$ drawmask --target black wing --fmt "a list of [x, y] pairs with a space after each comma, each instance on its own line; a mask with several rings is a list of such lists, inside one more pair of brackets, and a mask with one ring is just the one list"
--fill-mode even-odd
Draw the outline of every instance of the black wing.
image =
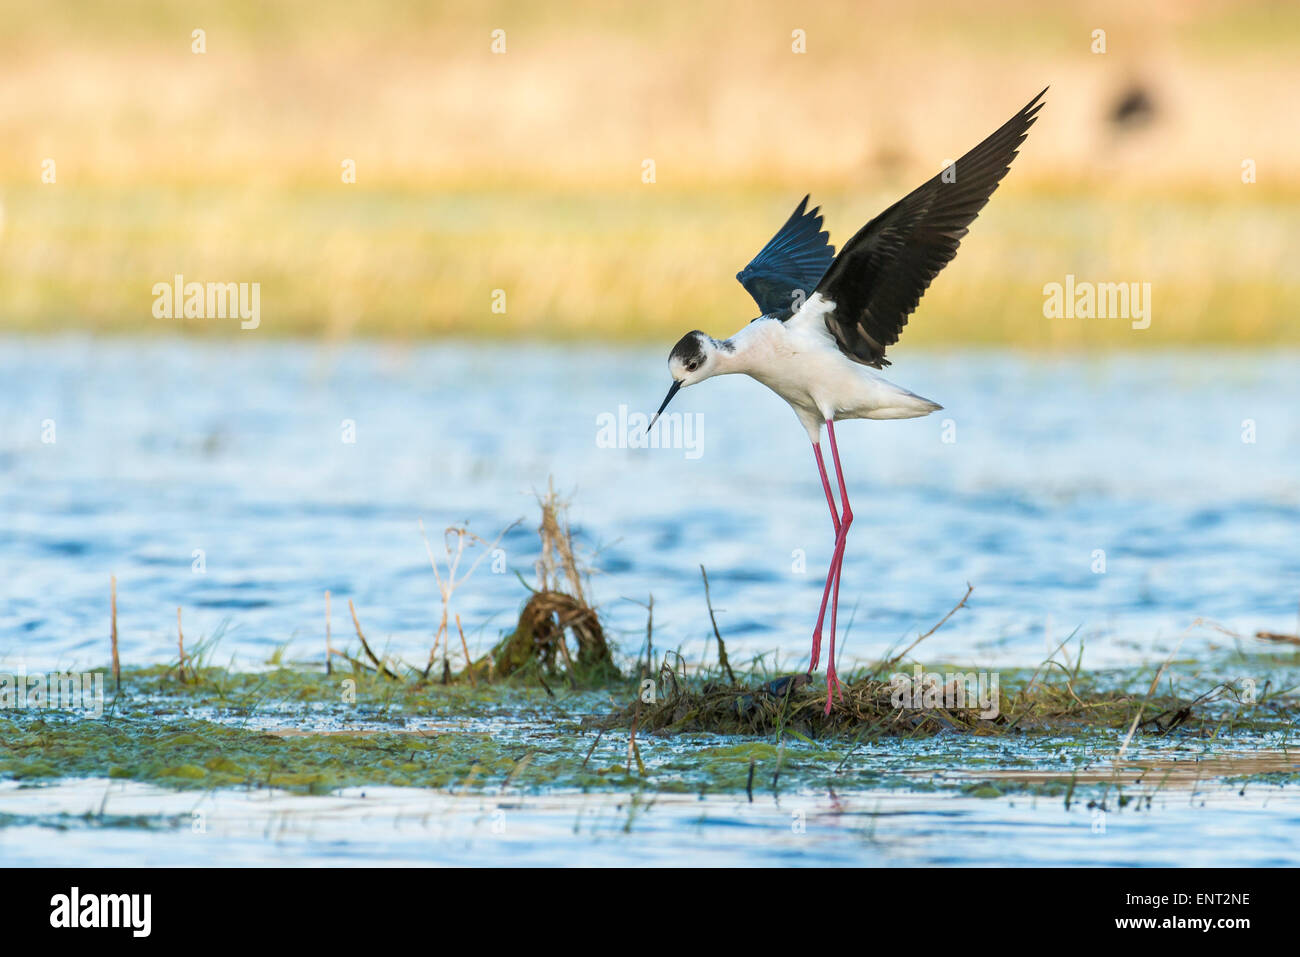
[[808, 297], [824, 275], [834, 256], [834, 247], [829, 244], [827, 232], [821, 231], [822, 221], [818, 206], [805, 213], [809, 198], [807, 194], [792, 215], [777, 233], [736, 277], [758, 304], [764, 316], [775, 316], [784, 320]]
[[823, 317], [842, 352], [852, 360], [878, 368], [889, 365], [884, 350], [895, 343], [930, 282], [955, 257], [960, 241], [1007, 171], [1037, 114], [1045, 89], [1002, 127], [955, 163], [955, 176], [940, 173], [873, 219], [847, 243], [815, 290], [835, 307]]

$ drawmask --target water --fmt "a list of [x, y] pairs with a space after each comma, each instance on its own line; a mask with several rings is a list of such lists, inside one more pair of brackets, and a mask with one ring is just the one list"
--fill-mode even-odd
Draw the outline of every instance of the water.
[[[326, 588], [334, 592], [334, 635], [351, 633], [345, 599], [353, 598], [369, 638], [414, 661], [427, 656], [440, 605], [417, 522], [422, 517], [439, 550], [438, 529], [461, 521], [489, 540], [518, 517], [525, 522], [504, 537], [497, 569], [486, 561], [453, 598], [473, 651], [486, 649], [518, 612], [537, 552], [535, 494], [549, 479], [573, 498], [572, 520], [600, 570], [592, 589], [623, 652], [634, 655], [644, 635], [646, 597], [654, 594], [656, 643], [698, 659], [711, 651], [699, 566], [707, 566], [719, 620], [733, 659], [777, 654], [783, 667], [804, 663], [833, 535], [805, 434], [782, 401], [744, 377], [726, 377], [680, 393], [672, 408], [701, 418], [695, 449], [601, 448], [597, 417], [654, 410], [668, 383], [664, 349], [505, 346], [311, 345], [246, 338], [229, 343], [98, 341], [84, 338], [0, 339], [0, 664], [12, 669], [102, 665], [107, 657], [109, 574], [117, 575], [122, 661], [136, 665], [174, 658], [176, 606], [184, 606], [187, 639], [221, 632], [218, 659], [256, 666], [287, 644], [289, 658], [320, 657]], [[1189, 652], [1229, 640], [1192, 622], [1207, 617], [1237, 632], [1295, 631], [1300, 584], [1300, 385], [1296, 354], [1202, 352], [1058, 358], [979, 352], [905, 355], [890, 372], [895, 380], [947, 407], [925, 420], [844, 423], [838, 431], [856, 519], [844, 567], [841, 620], [853, 619], [845, 657], [869, 659], [929, 627], [973, 584], [971, 606], [925, 644], [926, 656], [992, 668], [1035, 663], [1075, 628], [1086, 640], [1085, 665], [1127, 664], [1163, 656], [1182, 637]]]
[[1275, 785], [1234, 786], [1207, 781], [1195, 789], [1162, 790], [1146, 801], [1106, 812], [1054, 798], [1017, 797], [979, 798], [946, 792], [929, 794], [876, 790], [836, 795], [808, 792], [727, 796], [651, 795], [635, 799], [619, 793], [459, 794], [408, 788], [350, 789], [321, 798], [264, 791], [177, 792], [129, 782], [87, 779], [28, 789], [0, 782], [0, 809], [21, 818], [0, 830], [0, 854], [9, 866], [175, 866], [286, 865], [290, 866], [468, 864], [503, 866], [681, 866], [684, 860], [716, 866], [1214, 866], [1294, 866], [1300, 862], [1300, 805], [1286, 789]]
[[[663, 349], [296, 344], [246, 338], [230, 343], [0, 339], [0, 670], [103, 666], [108, 655], [109, 575], [117, 575], [121, 658], [129, 665], [174, 660], [175, 607], [184, 606], [187, 640], [220, 634], [216, 660], [256, 668], [274, 655], [320, 660], [326, 589], [332, 590], [336, 643], [347, 643], [351, 597], [373, 644], [422, 662], [439, 616], [438, 592], [419, 531], [465, 522], [486, 540], [523, 518], [453, 598], [475, 653], [512, 624], [537, 555], [535, 495], [551, 477], [573, 500], [573, 524], [599, 571], [591, 587], [622, 653], [633, 656], [644, 637], [646, 598], [654, 594], [655, 643], [697, 660], [714, 655], [698, 567], [704, 563], [733, 661], [763, 654], [789, 668], [805, 662], [832, 532], [807, 441], [790, 410], [756, 383], [732, 376], [683, 392], [673, 408], [700, 421], [690, 449], [612, 448], [597, 438], [600, 416], [653, 410], [667, 385]], [[1300, 587], [1300, 387], [1295, 354], [1164, 353], [1064, 359], [971, 352], [907, 356], [892, 372], [900, 383], [947, 406], [928, 420], [842, 424], [839, 433], [856, 519], [844, 568], [843, 619], [853, 619], [844, 658], [871, 659], [931, 626], [973, 584], [971, 604], [923, 646], [924, 657], [991, 669], [1033, 664], [1077, 628], [1089, 667], [1162, 659], [1178, 641], [1194, 656], [1231, 641], [1198, 617], [1240, 633], [1294, 630]], [[1035, 773], [1053, 761], [1028, 744], [943, 736], [923, 741], [882, 741], [859, 750], [834, 788], [702, 797], [654, 793], [653, 780], [697, 745], [686, 739], [643, 740], [652, 781], [646, 793], [375, 788], [308, 797], [267, 790], [177, 791], [124, 781], [70, 779], [35, 787], [0, 781], [0, 857], [13, 864], [294, 863], [677, 864], [688, 854], [711, 864], [1300, 864], [1294, 787], [1226, 782], [1223, 768], [1125, 785], [1132, 802], [1105, 812], [1058, 797], [976, 797], [962, 783]], [[1200, 760], [1231, 745], [1155, 739], [1150, 760]], [[300, 727], [305, 717], [271, 709], [238, 719], [268, 729]], [[624, 762], [625, 734], [610, 733], [593, 761]], [[886, 772], [891, 787], [866, 784], [857, 772]], [[1231, 747], [1287, 748], [1287, 737]], [[547, 733], [524, 720], [518, 738]]]

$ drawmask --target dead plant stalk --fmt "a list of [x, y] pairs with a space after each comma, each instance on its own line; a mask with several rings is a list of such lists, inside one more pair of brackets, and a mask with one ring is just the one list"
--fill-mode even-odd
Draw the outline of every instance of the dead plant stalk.
[[[508, 526], [490, 543], [463, 527], [451, 526], [444, 530], [447, 573], [445, 578], [440, 570], [421, 519], [419, 523], [419, 529], [438, 586], [441, 603], [441, 612], [439, 624], [426, 666], [422, 675], [425, 679], [435, 663], [439, 646], [444, 642], [449, 646], [450, 601], [456, 589], [472, 575], [484, 558], [493, 552], [506, 534], [519, 524], [521, 520], [517, 520]], [[482, 551], [463, 575], [457, 575], [467, 545], [484, 545]], [[444, 645], [444, 657], [448, 653]], [[466, 648], [467, 666], [469, 662]]]

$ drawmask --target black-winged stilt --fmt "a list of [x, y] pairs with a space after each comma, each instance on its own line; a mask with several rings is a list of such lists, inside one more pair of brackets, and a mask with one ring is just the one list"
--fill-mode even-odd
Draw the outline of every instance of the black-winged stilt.
[[[807, 195], [784, 226], [737, 276], [763, 313], [731, 338], [719, 341], [697, 330], [686, 334], [672, 349], [668, 363], [673, 382], [651, 425], [681, 388], [721, 374], [745, 373], [786, 399], [809, 434], [835, 531], [834, 547], [812, 640], [809, 674], [817, 669], [828, 598], [831, 609], [826, 714], [838, 689], [834, 657], [839, 584], [847, 534], [853, 520], [832, 422], [850, 418], [893, 419], [925, 416], [941, 406], [889, 382], [867, 369], [888, 366], [884, 350], [895, 343], [930, 282], [954, 257], [962, 238], [1006, 173], [1042, 105], [1045, 89], [1005, 124], [967, 154], [867, 223], [835, 257], [817, 207], [807, 212]], [[821, 450], [822, 423], [828, 432], [842, 510], [838, 512]]]

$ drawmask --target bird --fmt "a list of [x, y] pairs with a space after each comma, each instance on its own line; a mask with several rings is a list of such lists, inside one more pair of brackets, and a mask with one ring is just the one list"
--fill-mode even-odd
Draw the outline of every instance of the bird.
[[1108, 113], [1108, 120], [1118, 129], [1135, 129], [1148, 125], [1155, 117], [1156, 105], [1147, 88], [1139, 83], [1135, 83], [1127, 88], [1114, 102]]
[[[848, 534], [854, 519], [836, 441], [834, 422], [850, 419], [902, 419], [926, 416], [943, 406], [884, 379], [876, 371], [891, 365], [885, 351], [896, 343], [930, 283], [954, 257], [972, 222], [1003, 179], [1045, 101], [1046, 88], [972, 150], [869, 221], [836, 253], [823, 226], [820, 207], [809, 208], [807, 194], [780, 230], [736, 277], [762, 312], [733, 336], [721, 341], [697, 329], [686, 334], [672, 347], [668, 362], [672, 383], [664, 400], [648, 425], [648, 432], [680, 390], [721, 374], [746, 374], [784, 398], [808, 433], [832, 522], [834, 545], [812, 638], [808, 676], [818, 670], [828, 599], [831, 611], [824, 714], [831, 715], [833, 697], [843, 698], [835, 668], [835, 638], [840, 580]], [[840, 504], [838, 510], [821, 448], [823, 426], [828, 437]]]

